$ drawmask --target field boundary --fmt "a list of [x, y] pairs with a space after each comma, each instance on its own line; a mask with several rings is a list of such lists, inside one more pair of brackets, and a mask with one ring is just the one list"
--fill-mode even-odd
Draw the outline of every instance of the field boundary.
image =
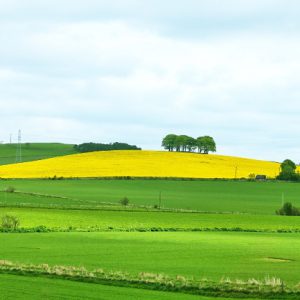
[[[85, 177], [59, 176], [55, 175], [51, 177], [38, 177], [26, 178], [18, 177], [12, 178], [0, 177], [0, 181], [19, 180], [154, 180], [152, 181], [159, 180], [182, 181], [231, 181], [254, 182], [281, 182], [273, 177], [268, 178], [265, 180], [260, 180], [252, 179], [244, 177], [235, 178], [217, 177], [207, 177], [209, 178], [201, 177], [191, 177], [161, 176], [163, 177], [157, 176], [103, 176], [89, 177]], [[292, 181], [285, 181], [287, 182], [296, 183], [298, 182]]]
[[[250, 213], [244, 212], [210, 211], [204, 211], [187, 209], [173, 208], [162, 207], [160, 208], [154, 208], [153, 206], [137, 205], [132, 205], [130, 204], [126, 206], [119, 205], [118, 203], [108, 202], [100, 202], [96, 205], [75, 205], [45, 204], [40, 205], [29, 203], [13, 203], [7, 204], [0, 201], [0, 208], [31, 208], [46, 209], [69, 210], [106, 211], [111, 211], [134, 212], [152, 212], [156, 213], [160, 212], [171, 213], [181, 213], [204, 214], [209, 214], [216, 215], [214, 214], [223, 215], [250, 215]], [[66, 199], [77, 201], [78, 199], [71, 198]], [[80, 202], [84, 202], [84, 200], [78, 200]]]
[[18, 233], [40, 233], [63, 232], [234, 232], [257, 233], [276, 233], [280, 234], [289, 233], [300, 233], [300, 229], [273, 229], [275, 230], [267, 229], [252, 229], [236, 227], [197, 227], [190, 228], [170, 227], [119, 227], [98, 227], [94, 226], [90, 227], [80, 227], [70, 226], [65, 228], [61, 227], [49, 227], [42, 225], [34, 227], [22, 227], [14, 230], [10, 229], [5, 229], [0, 227], [0, 234], [3, 233], [11, 234]]
[[292, 299], [300, 296], [300, 289], [299, 285], [292, 286], [286, 285], [280, 278], [264, 278], [263, 280], [253, 279], [244, 280], [223, 278], [218, 282], [209, 280], [204, 278], [200, 279], [190, 278], [179, 275], [173, 277], [163, 274], [156, 274], [145, 272], [141, 272], [135, 275], [126, 272], [118, 271], [107, 271], [103, 269], [89, 270], [83, 267], [65, 266], [58, 265], [52, 266], [45, 264], [36, 265], [32, 264], [22, 264], [1, 260], [0, 263], [0, 272], [6, 274], [10, 274], [28, 276], [40, 276], [101, 284], [130, 287], [135, 287], [153, 290], [159, 290], [209, 296], [242, 297], [252, 298], [257, 297], [274, 298], [275, 296], [284, 299]]

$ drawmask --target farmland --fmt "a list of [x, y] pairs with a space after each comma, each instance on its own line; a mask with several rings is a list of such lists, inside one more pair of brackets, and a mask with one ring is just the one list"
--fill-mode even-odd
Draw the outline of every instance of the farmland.
[[[121, 298], [125, 300], [137, 299], [156, 300], [167, 300], [171, 298], [175, 298], [181, 300], [213, 300], [216, 298], [208, 297], [203, 297], [192, 295], [155, 291], [151, 291], [143, 289], [133, 288], [129, 288], [112, 286], [79, 282], [75, 282], [63, 280], [33, 277], [28, 277], [12, 275], [0, 275], [0, 286], [1, 296], [3, 299], [10, 300], [29, 298], [33, 300], [48, 299], [99, 299], [100, 294], [102, 300], [116, 300]], [[218, 298], [218, 300], [225, 300], [228, 298]]]
[[[10, 300], [21, 299], [30, 299], [34, 300], [47, 299], [98, 299], [100, 294], [102, 299], [106, 300], [115, 299], [120, 299], [120, 297], [125, 300], [137, 299], [162, 300], [170, 299], [170, 297], [175, 297], [180, 300], [191, 300], [195, 299], [200, 300], [213, 300], [213, 298], [207, 297], [199, 297], [192, 295], [184, 295], [167, 292], [151, 291], [140, 289], [118, 287], [103, 285], [96, 285], [87, 283], [67, 281], [65, 280], [52, 279], [33, 277], [28, 277], [12, 275], [0, 275], [0, 290], [2, 299]], [[223, 298], [219, 298], [219, 300], [226, 300]]]
[[[21, 145], [22, 149], [22, 161], [26, 162], [27, 161], [31, 161], [43, 159], [71, 154], [75, 154], [77, 152], [73, 149], [73, 145], [68, 144], [52, 143], [27, 143]], [[16, 163], [16, 150], [19, 145], [11, 143], [13, 144], [0, 144], [0, 165]]]
[[35, 196], [18, 194], [0, 193], [0, 203], [12, 204], [23, 203], [38, 205], [74, 206], [79, 205], [94, 207], [103, 203], [118, 203], [122, 197], [128, 197], [130, 200], [130, 204], [148, 206], [152, 207], [159, 204], [159, 195], [161, 191], [161, 206], [167, 208], [197, 210], [204, 212], [226, 212], [274, 215], [275, 210], [282, 204], [282, 195], [284, 195], [284, 200], [292, 202], [296, 205], [300, 206], [300, 185], [294, 183], [284, 182], [210, 181], [190, 181], [158, 180], [92, 180], [83, 179], [79, 180], [4, 180], [0, 181], [0, 191], [12, 186], [18, 191], [28, 193], [32, 192], [45, 195], [55, 195], [59, 198], [44, 197], [40, 198]]
[[[280, 235], [269, 233], [263, 234], [257, 233], [181, 232], [143, 233], [139, 232], [81, 233], [58, 233], [36, 234], [37, 233], [3, 235], [1, 239], [2, 245], [0, 251], [0, 255], [10, 261], [32, 264], [46, 263], [50, 265], [83, 266], [90, 270], [100, 268], [115, 271], [125, 271], [131, 274], [143, 272], [167, 274], [171, 276], [181, 275], [188, 277], [194, 276], [198, 278], [204, 277], [217, 281], [224, 277], [244, 279], [253, 278], [262, 279], [267, 276], [280, 278], [289, 283], [298, 283], [297, 278], [300, 265], [300, 241], [297, 234], [284, 234]], [[221, 249], [218, 245], [222, 245]]]
[[202, 178], [247, 178], [252, 174], [263, 174], [273, 178], [278, 175], [280, 166], [278, 163], [258, 160], [218, 155], [202, 155], [194, 153], [169, 152], [157, 151], [140, 151], [131, 150], [127, 151], [104, 151], [70, 155], [37, 161], [11, 165], [0, 166], [0, 178], [44, 178], [63, 177], [67, 178], [116, 177], [153, 177]]
[[[114, 178], [42, 179], [0, 179], [0, 216], [9, 215], [17, 217], [20, 222], [19, 229], [13, 232], [3, 230], [0, 234], [0, 286], [6, 298], [21, 299], [28, 286], [32, 286], [32, 300], [46, 294], [49, 299], [66, 295], [66, 299], [78, 296], [88, 299], [98, 299], [100, 292], [104, 299], [164, 299], [198, 299], [205, 300], [220, 299], [224, 296], [238, 298], [246, 295], [251, 298], [297, 299], [299, 278], [300, 218], [275, 215], [275, 211], [287, 200], [300, 207], [300, 185], [296, 183], [273, 181], [262, 182], [243, 180], [211, 180], [123, 178]], [[0, 170], [12, 168], [15, 178], [23, 177], [23, 166], [39, 165], [40, 174], [47, 169], [45, 164], [78, 157], [81, 163], [82, 155], [70, 155], [36, 162], [3, 166]], [[126, 196], [129, 200], [129, 205], [121, 205], [120, 200]], [[69, 275], [77, 269], [87, 275]], [[13, 288], [4, 288], [16, 279]], [[58, 268], [57, 273], [49, 273], [52, 268]], [[214, 161], [219, 157], [208, 156]], [[158, 280], [154, 285], [148, 281]], [[206, 285], [205, 289], [198, 286]]]

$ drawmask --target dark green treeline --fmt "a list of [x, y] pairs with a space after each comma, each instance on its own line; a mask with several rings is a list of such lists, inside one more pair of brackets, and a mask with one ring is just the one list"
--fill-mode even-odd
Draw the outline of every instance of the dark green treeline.
[[195, 138], [185, 135], [168, 134], [163, 138], [162, 143], [162, 147], [167, 150], [169, 151], [186, 152], [193, 152], [197, 151], [199, 153], [207, 154], [210, 152], [216, 152], [216, 144], [213, 138], [209, 136], [201, 136], [197, 138]]

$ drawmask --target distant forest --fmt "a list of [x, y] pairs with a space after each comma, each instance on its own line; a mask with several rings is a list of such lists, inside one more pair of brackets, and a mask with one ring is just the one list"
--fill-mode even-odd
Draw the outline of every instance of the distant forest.
[[83, 143], [78, 145], [74, 145], [74, 149], [79, 152], [83, 153], [84, 152], [102, 151], [119, 150], [140, 150], [142, 149], [134, 145], [130, 145], [126, 143], [120, 143], [118, 142], [106, 144], [100, 143], [94, 143], [90, 142], [92, 143]]

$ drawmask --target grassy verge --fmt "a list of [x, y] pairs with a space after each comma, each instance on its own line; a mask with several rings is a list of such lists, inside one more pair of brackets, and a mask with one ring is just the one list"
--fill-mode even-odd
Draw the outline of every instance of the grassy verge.
[[221, 298], [205, 297], [194, 295], [142, 289], [88, 283], [84, 282], [73, 281], [55, 278], [48, 278], [40, 276], [29, 276], [6, 274], [0, 274], [0, 283], [1, 297], [6, 300], [13, 300], [28, 299], [32, 300], [49, 299], [82, 299], [99, 300], [99, 294], [102, 300], [119, 300], [120, 298], [124, 300], [140, 299], [147, 300], [167, 300], [171, 299], [186, 300], [228, 300], [228, 298]]
[[62, 266], [50, 266], [47, 264], [36, 265], [16, 264], [9, 261], [2, 260], [0, 263], [0, 272], [20, 275], [46, 275], [57, 278], [62, 278], [71, 280], [121, 286], [129, 286], [174, 292], [182, 292], [200, 295], [207, 295], [233, 297], [242, 297], [246, 296], [272, 298], [276, 296], [283, 297], [300, 297], [300, 289], [299, 285], [293, 286], [288, 286], [281, 280], [277, 278], [266, 278], [263, 280], [250, 279], [245, 281], [243, 280], [237, 280], [223, 279], [218, 282], [215, 282], [204, 279], [187, 278], [180, 275], [173, 277], [162, 274], [157, 274], [142, 272], [137, 275], [117, 271], [106, 271], [102, 269], [88, 270], [84, 267]]

